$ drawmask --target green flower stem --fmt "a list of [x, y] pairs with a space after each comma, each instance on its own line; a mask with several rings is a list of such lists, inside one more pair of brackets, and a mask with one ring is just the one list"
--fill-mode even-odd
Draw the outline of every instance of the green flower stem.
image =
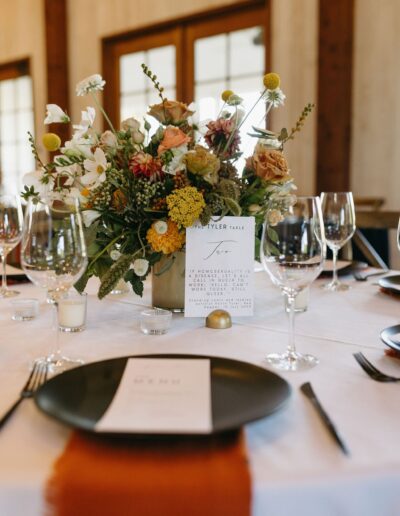
[[90, 271], [94, 263], [119, 240], [125, 236], [125, 233], [122, 233], [122, 234], [116, 237], [94, 257], [90, 264], [88, 268], [88, 271]]
[[244, 123], [252, 112], [259, 102], [263, 97], [267, 89], [265, 89], [249, 111], [244, 118], [238, 127], [237, 130], [241, 129], [240, 128]]
[[98, 101], [95, 94], [92, 91], [91, 93], [92, 97], [95, 103], [98, 108], [102, 113], [108, 124], [113, 133], [116, 135], [116, 131], [111, 121], [105, 111], [101, 105]]

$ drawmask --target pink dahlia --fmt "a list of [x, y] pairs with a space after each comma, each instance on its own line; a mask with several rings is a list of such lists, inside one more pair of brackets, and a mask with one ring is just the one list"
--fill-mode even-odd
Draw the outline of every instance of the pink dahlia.
[[130, 170], [136, 177], [141, 178], [146, 178], [152, 181], [157, 181], [161, 179], [164, 175], [162, 168], [162, 161], [158, 158], [154, 158], [153, 156], [142, 151], [140, 151], [131, 158], [129, 165]]
[[215, 151], [217, 155], [223, 158], [229, 158], [239, 151], [240, 137], [235, 122], [231, 119], [220, 118], [215, 121], [211, 121], [207, 125], [208, 130], [204, 136], [205, 140], [209, 147]]

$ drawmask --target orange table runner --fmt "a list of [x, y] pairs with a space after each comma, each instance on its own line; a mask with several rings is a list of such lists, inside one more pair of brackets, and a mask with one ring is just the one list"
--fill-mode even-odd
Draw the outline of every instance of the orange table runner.
[[197, 440], [174, 440], [156, 441], [151, 439], [137, 441], [118, 439], [110, 439], [74, 431], [65, 450], [55, 464], [52, 476], [48, 482], [46, 496], [52, 515], [57, 516], [191, 516], [248, 516], [250, 511], [251, 485], [243, 431]]

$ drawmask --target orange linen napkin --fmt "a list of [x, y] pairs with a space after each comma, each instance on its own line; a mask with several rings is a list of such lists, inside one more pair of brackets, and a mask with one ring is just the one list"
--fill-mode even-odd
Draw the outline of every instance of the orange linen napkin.
[[64, 451], [55, 464], [52, 476], [48, 482], [46, 496], [51, 512], [55, 516], [248, 516], [250, 512], [251, 484], [246, 455], [245, 440], [242, 432], [199, 440], [156, 441], [151, 439], [138, 441], [110, 439], [74, 431]]

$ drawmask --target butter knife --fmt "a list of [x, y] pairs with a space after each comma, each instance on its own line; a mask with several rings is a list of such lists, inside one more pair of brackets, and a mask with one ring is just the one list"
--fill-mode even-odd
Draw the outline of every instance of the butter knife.
[[325, 426], [333, 438], [345, 455], [350, 455], [349, 451], [347, 447], [339, 433], [334, 424], [322, 406], [317, 397], [309, 381], [300, 386], [300, 389], [304, 395], [308, 398], [316, 410]]

